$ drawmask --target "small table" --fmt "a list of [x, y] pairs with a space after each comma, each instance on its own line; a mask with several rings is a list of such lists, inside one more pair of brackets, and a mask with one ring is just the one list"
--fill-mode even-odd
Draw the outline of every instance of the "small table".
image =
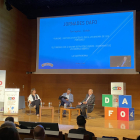
[[40, 108], [40, 117], [41, 119], [42, 110], [52, 110], [52, 119], [54, 119], [54, 107], [43, 106], [41, 107]]
[[69, 112], [69, 121], [71, 121], [71, 114], [73, 110], [77, 110], [78, 111], [78, 115], [80, 115], [80, 108], [60, 108], [60, 122], [62, 119], [62, 111], [65, 110]]

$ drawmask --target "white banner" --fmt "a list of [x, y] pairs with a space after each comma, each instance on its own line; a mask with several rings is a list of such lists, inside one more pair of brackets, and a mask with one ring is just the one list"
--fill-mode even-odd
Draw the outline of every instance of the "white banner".
[[120, 82], [111, 82], [111, 95], [125, 95], [126, 93], [126, 83]]
[[4, 99], [5, 89], [6, 75], [6, 70], [0, 70], [0, 112], [3, 112], [4, 110]]
[[17, 89], [11, 88], [6, 88], [5, 91], [4, 107], [4, 115], [17, 115], [18, 114], [19, 100], [19, 93], [20, 89], [16, 88]]

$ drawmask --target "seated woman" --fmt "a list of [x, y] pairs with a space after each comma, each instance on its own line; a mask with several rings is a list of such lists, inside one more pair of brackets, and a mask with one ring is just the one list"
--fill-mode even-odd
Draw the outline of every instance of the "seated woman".
[[36, 111], [36, 115], [39, 116], [39, 107], [41, 99], [40, 98], [38, 94], [36, 94], [36, 91], [34, 87], [32, 90], [31, 88], [31, 93], [28, 98], [28, 103], [29, 101], [30, 106], [35, 107]]

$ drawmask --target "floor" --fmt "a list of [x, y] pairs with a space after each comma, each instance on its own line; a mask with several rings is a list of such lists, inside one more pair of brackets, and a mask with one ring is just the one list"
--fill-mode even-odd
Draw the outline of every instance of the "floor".
[[[89, 114], [91, 116], [89, 117], [94, 117], [94, 119], [87, 119], [86, 128], [88, 131], [92, 131], [95, 135], [96, 137], [109, 136], [114, 136], [120, 138], [118, 139], [122, 139], [122, 137], [127, 137], [131, 138], [136, 139], [139, 134], [140, 136], [140, 110], [135, 110], [135, 120], [130, 122], [126, 121], [112, 120], [105, 120], [104, 117], [104, 111], [103, 107], [102, 109], [95, 108], [93, 112]], [[42, 112], [42, 116], [41, 118], [36, 116], [37, 115], [28, 115], [28, 111], [27, 108], [24, 112], [24, 110], [20, 110], [18, 116], [13, 116], [15, 120], [15, 122], [21, 121], [40, 122], [49, 122], [58, 123], [59, 125], [59, 129], [64, 133], [68, 133], [69, 129], [76, 128], [77, 128], [76, 121], [77, 113], [78, 115], [77, 111], [73, 111], [72, 114], [71, 120], [69, 123], [68, 118], [68, 117], [63, 118], [62, 121], [60, 121], [57, 107], [55, 107], [54, 120], [52, 120], [51, 115], [51, 111], [49, 110], [43, 110]], [[0, 116], [0, 123], [1, 125], [7, 116], [3, 116], [3, 113], [1, 113]], [[33, 109], [31, 113], [35, 113]]]

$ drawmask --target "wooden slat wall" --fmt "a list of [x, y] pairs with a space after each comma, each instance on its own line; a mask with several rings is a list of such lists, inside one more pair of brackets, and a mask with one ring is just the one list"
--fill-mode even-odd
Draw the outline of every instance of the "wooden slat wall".
[[[35, 74], [31, 75], [31, 88], [35, 87], [37, 91], [37, 92], [46, 104], [50, 101], [52, 102], [54, 106], [58, 106], [58, 96], [65, 92], [67, 88], [71, 88], [74, 95], [74, 106], [78, 103], [76, 102], [83, 100], [89, 88], [93, 88], [96, 99], [96, 107], [101, 107], [102, 105], [102, 94], [110, 94], [110, 83], [113, 82], [126, 82], [126, 91], [127, 95], [132, 95], [132, 104], [134, 108], [139, 109], [140, 109], [139, 97], [140, 93], [140, 75], [94, 75], [90, 74], [85, 75], [77, 74], [73, 75], [63, 74], [51, 74], [53, 75], [45, 74], [41, 74], [37, 75]], [[137, 71], [140, 71], [140, 38], [139, 40], [140, 34], [140, 12], [137, 12], [136, 25], [136, 67]], [[35, 59], [32, 62], [34, 66], [35, 63]], [[36, 21], [32, 24], [36, 25]], [[36, 40], [36, 36], [34, 36], [35, 38]], [[32, 70], [35, 71], [35, 70], [36, 69]]]
[[[6, 70], [6, 87], [13, 88], [17, 87], [21, 89], [20, 95], [25, 95], [26, 97], [30, 90], [30, 75], [27, 75], [26, 72], [31, 70], [31, 54], [30, 56], [31, 48], [30, 50], [31, 43], [30, 32], [31, 34], [30, 27], [30, 20], [26, 19], [28, 18], [15, 8], [14, 7], [11, 11], [7, 11], [5, 6], [4, 4], [4, 0], [1, 0], [0, 3], [0, 70]], [[24, 85], [24, 89], [23, 90], [22, 85]]]
[[132, 95], [132, 106], [135, 108], [140, 109], [139, 101], [140, 89], [140, 75], [90, 75], [92, 74], [88, 75], [84, 74], [83, 75], [79, 74], [80, 75], [75, 74], [71, 75], [65, 74], [56, 75], [54, 74], [50, 75], [44, 74], [45, 75], [39, 74], [35, 75], [31, 75], [31, 86], [32, 88], [35, 87], [37, 91], [37, 92], [45, 103], [46, 105], [50, 101], [52, 102], [54, 106], [58, 106], [58, 102], [59, 102], [58, 98], [61, 94], [65, 92], [67, 88], [71, 88], [74, 96], [74, 101], [73, 105], [75, 106], [78, 102], [83, 100], [85, 97], [89, 88], [91, 88], [94, 90], [95, 100], [96, 107], [101, 107], [102, 105], [102, 94], [109, 94], [111, 93], [110, 84], [112, 82], [125, 82], [127, 86], [126, 87], [126, 91], [127, 95]]

